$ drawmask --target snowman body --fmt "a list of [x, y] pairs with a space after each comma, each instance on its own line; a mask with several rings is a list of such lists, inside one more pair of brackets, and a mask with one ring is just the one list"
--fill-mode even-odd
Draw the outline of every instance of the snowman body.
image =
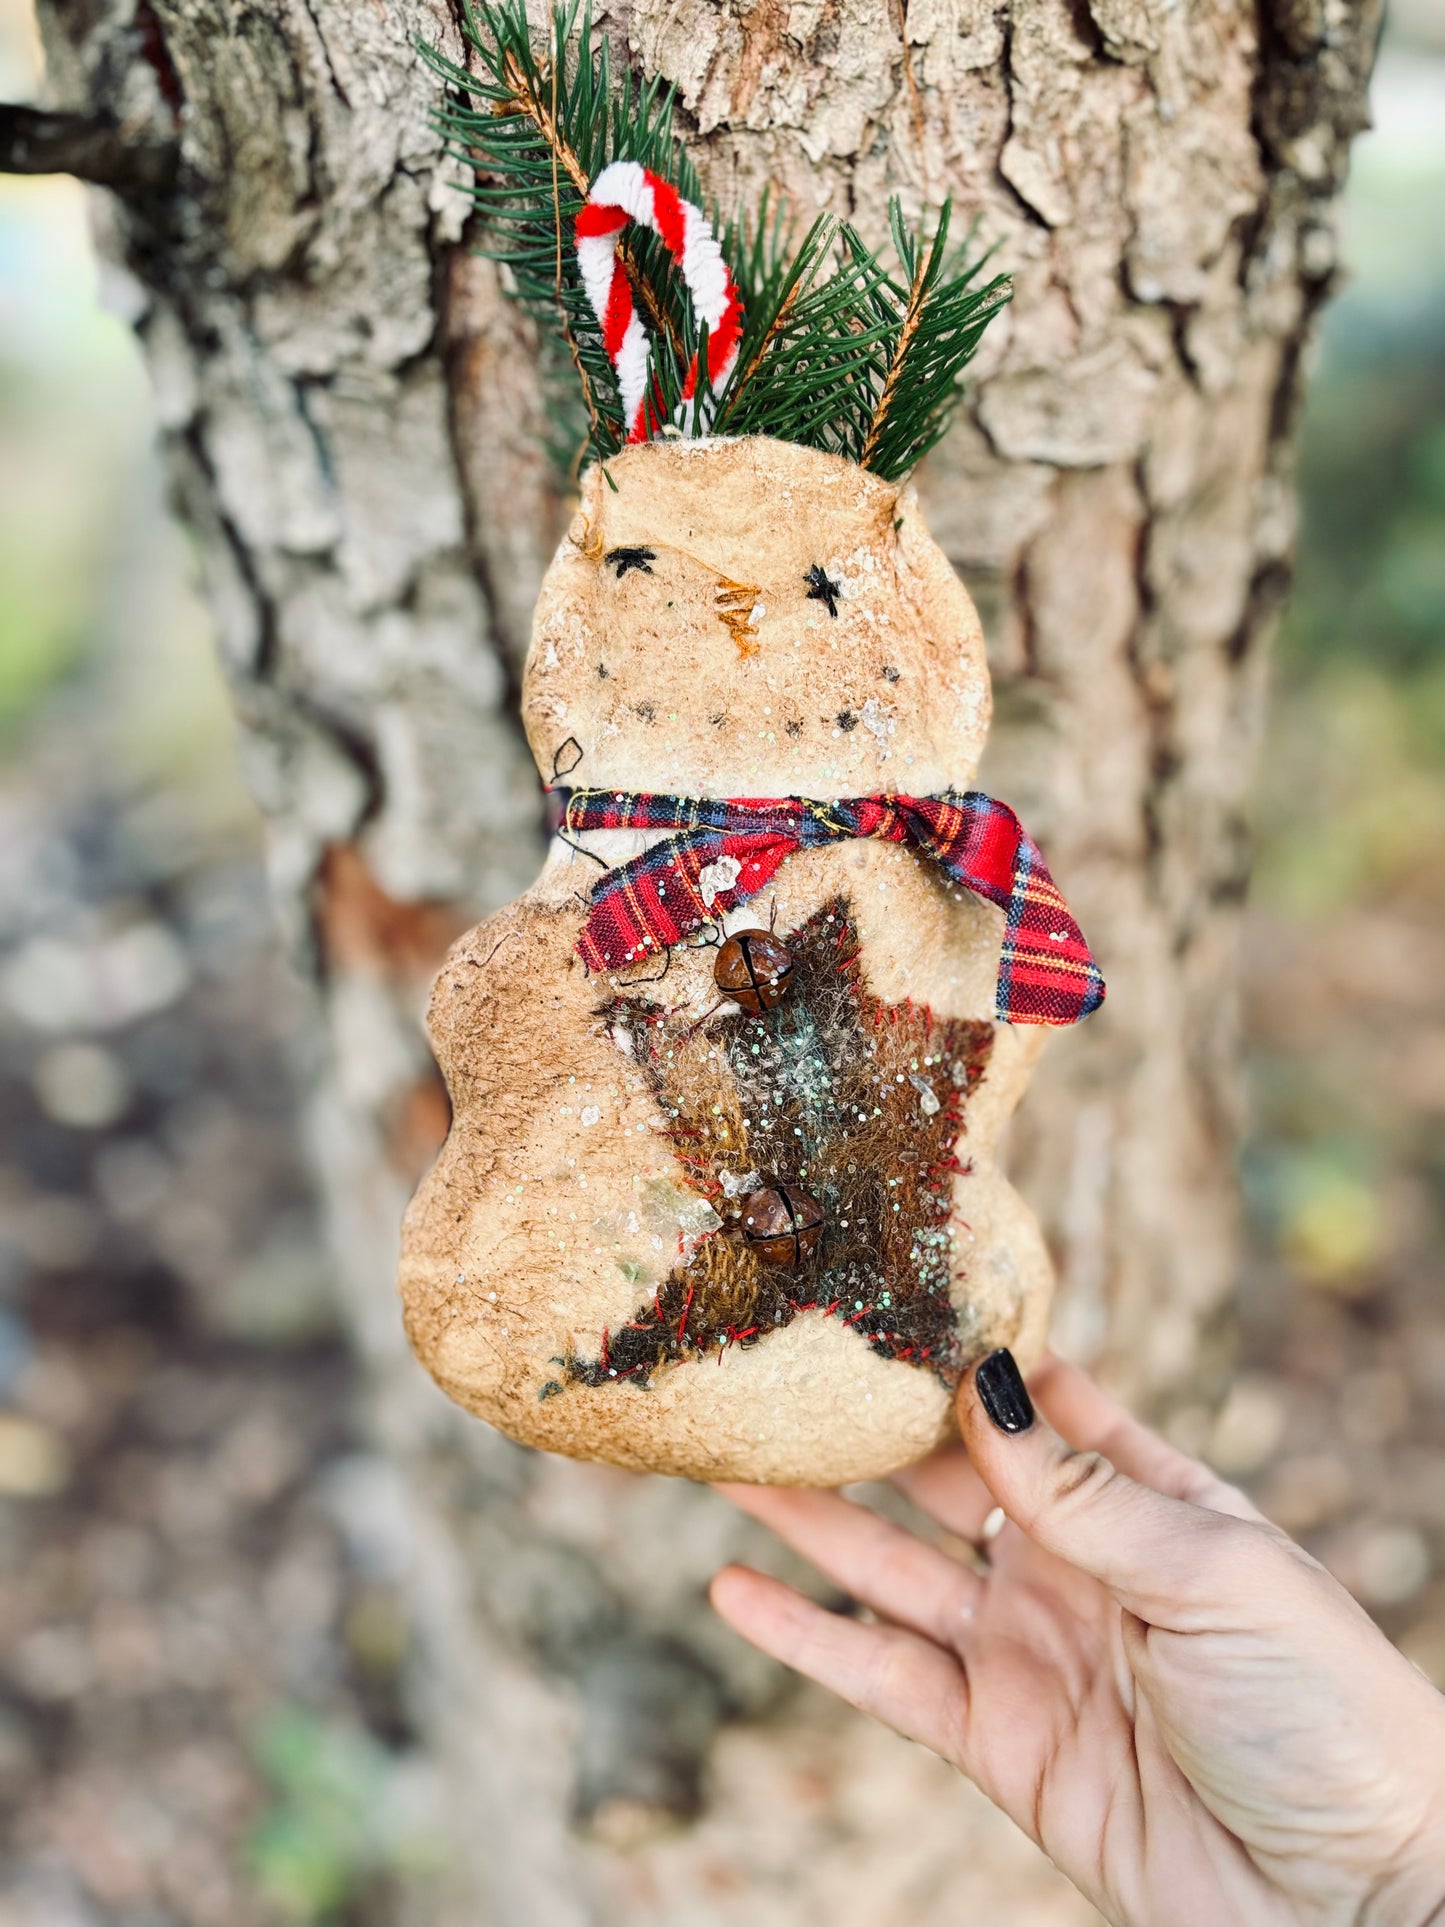
[[[791, 854], [759, 893], [663, 951], [587, 968], [578, 952], [596, 878], [658, 842], [657, 830], [600, 828], [556, 839], [535, 887], [456, 943], [437, 980], [428, 1023], [455, 1112], [448, 1140], [407, 1214], [400, 1281], [409, 1333], [418, 1355], [451, 1397], [518, 1439], [553, 1451], [699, 1479], [822, 1485], [880, 1476], [925, 1454], [952, 1432], [952, 1385], [972, 1358], [1007, 1343], [1027, 1368], [1043, 1347], [1052, 1274], [1033, 1216], [995, 1167], [997, 1137], [1021, 1096], [1044, 1033], [996, 1021], [994, 993], [1005, 917], [904, 844], [855, 838]], [[524, 722], [549, 785], [688, 798], [927, 796], [970, 789], [988, 727], [990, 686], [973, 604], [920, 519], [912, 494], [827, 453], [756, 438], [646, 443], [587, 473], [580, 511], [542, 586], [524, 687]], [[723, 945], [740, 930], [767, 930], [796, 964], [776, 1008], [745, 1008], [717, 987]], [[750, 1234], [749, 1200], [779, 1190], [817, 1202], [821, 1228], [783, 1264]]]

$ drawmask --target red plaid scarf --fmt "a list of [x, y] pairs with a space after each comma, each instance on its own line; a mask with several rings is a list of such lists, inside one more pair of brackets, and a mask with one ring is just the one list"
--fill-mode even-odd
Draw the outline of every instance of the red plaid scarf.
[[935, 861], [951, 879], [1004, 909], [1007, 917], [995, 1000], [1000, 1021], [1068, 1025], [1088, 1016], [1105, 998], [1104, 980], [1038, 850], [1009, 808], [980, 792], [934, 797], [874, 796], [824, 803], [799, 798], [710, 800], [604, 790], [575, 790], [566, 795], [564, 826], [568, 832], [603, 829], [667, 829], [676, 833], [597, 879], [578, 952], [589, 970], [622, 969], [671, 944], [762, 890], [788, 854], [861, 836], [908, 844]]

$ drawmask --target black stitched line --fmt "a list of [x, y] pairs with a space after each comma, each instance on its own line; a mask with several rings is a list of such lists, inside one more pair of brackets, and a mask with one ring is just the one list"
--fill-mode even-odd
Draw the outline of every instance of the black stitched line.
[[836, 599], [841, 591], [841, 585], [831, 580], [821, 565], [812, 564], [803, 579], [808, 583], [807, 599], [819, 600], [825, 604], [831, 618], [836, 619], [837, 614]]

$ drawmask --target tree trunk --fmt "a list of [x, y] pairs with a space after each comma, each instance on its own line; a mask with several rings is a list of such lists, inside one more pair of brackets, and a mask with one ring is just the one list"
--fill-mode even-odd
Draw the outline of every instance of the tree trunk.
[[[985, 1865], [1014, 1869], [1017, 1919], [1079, 1919], [1033, 1860], [938, 1768], [804, 1695], [784, 1704], [768, 1737], [739, 1727], [717, 1749], [713, 1803], [691, 1845], [654, 1841], [623, 1855], [597, 1841], [659, 1812], [689, 1813], [718, 1719], [772, 1708], [781, 1684], [710, 1622], [700, 1585], [743, 1532], [707, 1493], [529, 1456], [446, 1408], [405, 1351], [391, 1283], [399, 1213], [444, 1128], [444, 1102], [417, 1022], [426, 981], [449, 934], [522, 888], [541, 856], [541, 798], [516, 722], [515, 693], [536, 585], [568, 513], [545, 467], [528, 331], [465, 240], [466, 201], [431, 129], [437, 83], [414, 54], [418, 36], [461, 56], [456, 16], [430, 0], [52, 0], [44, 14], [54, 115], [0, 118], [0, 166], [70, 168], [109, 187], [97, 211], [151, 367], [178, 506], [199, 539], [250, 780], [268, 820], [276, 900], [333, 1046], [314, 1121], [350, 1315], [412, 1516], [420, 1695], [456, 1795], [460, 1918], [495, 1923], [875, 1920], [956, 1918]], [[1017, 290], [975, 364], [966, 413], [919, 480], [931, 522], [983, 609], [998, 715], [983, 784], [1020, 808], [1096, 945], [1112, 990], [1102, 1016], [1052, 1047], [1013, 1136], [1013, 1173], [1044, 1219], [1060, 1267], [1059, 1341], [1145, 1397], [1193, 1372], [1233, 1272], [1234, 934], [1248, 867], [1247, 785], [1261, 717], [1266, 639], [1286, 588], [1291, 544], [1290, 444], [1311, 320], [1335, 272], [1334, 200], [1363, 105], [1379, 7], [1334, 0], [902, 0], [872, 7], [818, 0], [614, 0], [602, 17], [627, 59], [676, 83], [702, 173], [725, 207], [748, 206], [771, 180], [799, 206], [843, 210], [879, 239], [888, 191], [976, 216]]]

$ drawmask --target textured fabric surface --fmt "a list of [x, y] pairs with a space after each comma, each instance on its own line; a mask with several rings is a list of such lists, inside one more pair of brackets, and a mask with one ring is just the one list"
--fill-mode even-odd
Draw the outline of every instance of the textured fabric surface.
[[[985, 1077], [999, 1033], [987, 1020], [938, 1019], [925, 1004], [887, 1005], [871, 992], [860, 964], [862, 943], [846, 902], [835, 896], [783, 937], [794, 958], [793, 984], [780, 1007], [763, 1015], [716, 1013], [700, 1025], [688, 1004], [669, 1009], [640, 989], [623, 988], [605, 1007], [609, 1029], [632, 1040], [629, 1054], [652, 1093], [688, 1188], [715, 1215], [715, 1228], [684, 1243], [661, 1282], [641, 1294], [630, 1318], [565, 1360], [565, 1378], [596, 1386], [646, 1385], [661, 1370], [740, 1346], [769, 1345], [799, 1316], [837, 1317], [880, 1357], [935, 1374], [949, 1389], [991, 1336], [969, 1304], [955, 1302], [955, 1281], [967, 1275], [968, 1258], [953, 1238], [954, 1181], [967, 1106]], [[815, 1248], [788, 1263], [767, 1260], [739, 1231], [762, 1188], [762, 1175], [815, 1202], [822, 1220]]]
[[578, 951], [589, 970], [620, 969], [678, 942], [708, 921], [736, 907], [765, 887], [785, 858], [795, 851], [865, 836], [909, 845], [936, 863], [951, 880], [1004, 909], [1006, 920], [996, 992], [996, 1014], [1003, 1022], [1067, 1025], [1084, 1019], [1104, 1000], [1105, 984], [1088, 946], [1033, 841], [1007, 806], [979, 791], [930, 797], [872, 796], [823, 803], [800, 798], [725, 800], [581, 789], [566, 793], [564, 824], [568, 832], [628, 828], [672, 830], [675, 834], [597, 879]]

